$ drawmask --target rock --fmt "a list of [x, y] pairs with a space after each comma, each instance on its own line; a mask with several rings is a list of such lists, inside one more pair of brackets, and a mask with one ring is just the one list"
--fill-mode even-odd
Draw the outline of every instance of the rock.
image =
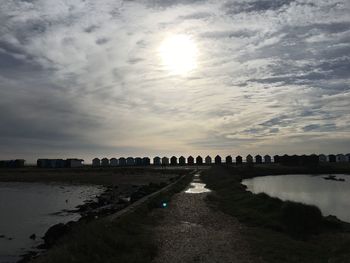
[[36, 239], [36, 234], [32, 234], [32, 236], [31, 234], [29, 238], [31, 239], [34, 240]]
[[7, 236], [3, 235], [0, 235], [0, 238], [5, 238]]
[[23, 257], [18, 261], [16, 262], [19, 263], [24, 263], [29, 262], [38, 255], [38, 252], [32, 251], [30, 251], [24, 255], [20, 256]]
[[62, 223], [59, 223], [49, 228], [47, 232], [45, 234], [43, 238], [45, 242], [45, 246], [47, 247], [51, 247], [56, 241], [58, 239], [64, 235], [68, 232], [70, 228], [66, 225]]

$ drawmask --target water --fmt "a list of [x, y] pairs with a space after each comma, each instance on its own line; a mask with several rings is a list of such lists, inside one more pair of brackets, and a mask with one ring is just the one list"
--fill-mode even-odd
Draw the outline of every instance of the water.
[[195, 194], [209, 192], [212, 191], [204, 186], [207, 186], [203, 183], [202, 182], [200, 178], [199, 179], [200, 174], [195, 174], [194, 177], [193, 181], [191, 182], [189, 188], [184, 192], [187, 193]]
[[320, 208], [324, 216], [330, 215], [334, 215], [343, 221], [350, 222], [350, 175], [338, 174], [335, 176], [346, 180], [343, 182], [322, 179], [328, 175], [313, 176], [311, 175], [291, 175], [271, 176], [257, 177], [250, 179], [243, 180], [242, 183], [248, 187], [248, 190], [254, 193], [261, 193], [263, 192], [271, 196], [281, 198], [279, 199], [300, 202], [307, 204], [315, 205]]
[[[99, 186], [54, 184], [9, 182], [4, 183], [0, 182], [0, 262], [16, 262], [22, 254], [42, 243], [42, 238], [49, 227], [58, 223], [66, 223], [66, 222], [79, 219], [80, 215], [75, 212], [70, 212], [66, 210], [74, 210], [76, 206], [84, 203], [84, 201], [93, 199], [105, 189]], [[37, 237], [36, 240], [32, 240], [28, 237], [35, 233]]]

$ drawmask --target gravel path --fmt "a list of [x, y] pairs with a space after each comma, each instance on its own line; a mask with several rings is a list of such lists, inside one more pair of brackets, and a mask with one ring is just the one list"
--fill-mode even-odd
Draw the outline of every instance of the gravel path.
[[[239, 263], [244, 262], [263, 262], [249, 255], [249, 247], [240, 233], [241, 225], [236, 219], [219, 211], [215, 211], [206, 205], [205, 199], [207, 192], [201, 193], [188, 193], [184, 191], [173, 196], [168, 208], [156, 212], [162, 219], [155, 229], [155, 234], [159, 249], [158, 257], [155, 258], [154, 263], [193, 262], [218, 262], [222, 263], [229, 262], [235, 262]], [[190, 189], [190, 191], [195, 192], [198, 188]], [[198, 176], [194, 182], [200, 182]]]

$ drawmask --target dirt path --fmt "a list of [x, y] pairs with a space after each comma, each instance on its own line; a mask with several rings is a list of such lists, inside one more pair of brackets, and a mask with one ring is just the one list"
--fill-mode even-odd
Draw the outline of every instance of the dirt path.
[[[249, 255], [249, 248], [247, 244], [240, 233], [241, 224], [234, 218], [214, 210], [206, 205], [205, 198], [208, 193], [188, 193], [184, 191], [173, 196], [168, 208], [157, 212], [159, 216], [164, 217], [155, 229], [155, 234], [159, 249], [158, 257], [155, 258], [154, 263], [193, 262], [218, 262], [222, 263], [231, 262], [263, 262]], [[196, 192], [205, 185], [199, 185], [199, 187], [189, 191]], [[200, 182], [198, 176], [194, 182]]]

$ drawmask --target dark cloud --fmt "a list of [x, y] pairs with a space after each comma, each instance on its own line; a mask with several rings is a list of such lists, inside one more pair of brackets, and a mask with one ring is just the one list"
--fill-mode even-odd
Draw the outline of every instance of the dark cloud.
[[271, 10], [277, 10], [292, 3], [292, 2], [296, 2], [296, 0], [261, 0], [259, 1], [246, 1], [242, 2], [236, 1], [228, 2], [223, 5], [223, 9], [226, 10], [226, 13], [233, 14], [237, 14], [243, 12], [257, 12]]
[[336, 130], [336, 125], [332, 123], [328, 123], [330, 124], [319, 125], [321, 124], [312, 124], [304, 126], [303, 129], [304, 132], [313, 131], [327, 132], [331, 132], [335, 130]]
[[191, 13], [193, 14], [179, 16], [178, 19], [183, 20], [194, 20], [205, 19], [213, 16], [213, 14], [206, 12], [198, 12], [196, 13]]

